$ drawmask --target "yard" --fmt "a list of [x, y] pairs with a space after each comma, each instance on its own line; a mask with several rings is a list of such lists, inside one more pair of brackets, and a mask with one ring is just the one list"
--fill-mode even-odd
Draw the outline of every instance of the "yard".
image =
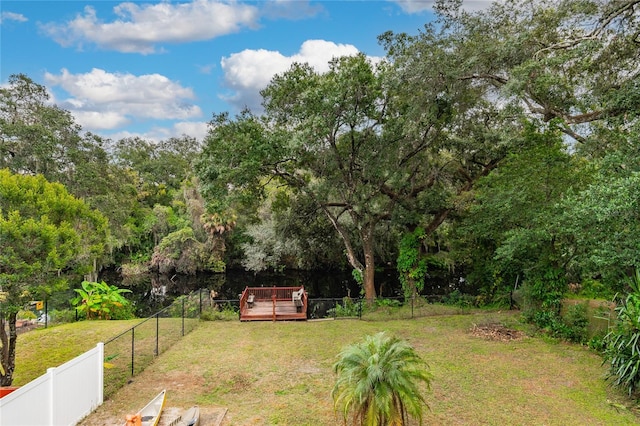
[[[427, 397], [430, 407], [425, 416], [425, 425], [609, 425], [640, 424], [635, 404], [621, 393], [610, 388], [603, 379], [605, 370], [598, 355], [583, 347], [528, 335], [521, 331], [515, 313], [485, 312], [465, 315], [441, 315], [409, 320], [371, 321], [341, 320], [298, 322], [204, 322], [175, 345], [159, 356], [153, 364], [110, 398], [81, 424], [91, 426], [121, 424], [126, 414], [135, 412], [162, 389], [168, 389], [167, 409], [174, 411], [198, 404], [205, 414], [227, 409], [222, 425], [333, 425], [341, 423], [334, 411], [330, 394], [334, 381], [332, 366], [344, 345], [358, 341], [365, 335], [385, 330], [409, 341], [429, 364], [433, 375], [433, 386]], [[33, 332], [44, 337], [58, 328]], [[19, 348], [18, 362], [24, 362], [25, 352]], [[76, 325], [86, 327], [87, 322]]]

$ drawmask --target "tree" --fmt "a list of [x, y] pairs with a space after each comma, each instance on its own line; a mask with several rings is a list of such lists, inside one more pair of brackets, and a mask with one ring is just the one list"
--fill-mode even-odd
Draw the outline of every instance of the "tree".
[[[114, 231], [110, 239], [111, 247], [120, 248], [132, 234], [126, 225], [135, 212], [135, 204], [138, 200], [136, 184], [130, 174], [113, 164], [105, 148], [105, 141], [98, 136], [90, 133], [83, 134], [70, 113], [50, 103], [49, 95], [45, 87], [36, 83], [23, 73], [10, 76], [8, 85], [0, 89], [0, 168], [6, 168], [14, 173], [34, 175], [40, 173], [49, 181], [62, 183], [70, 193], [98, 209], [108, 217]], [[91, 274], [94, 281], [100, 268], [110, 260], [106, 258], [97, 259]]]
[[98, 212], [90, 209], [85, 203], [69, 194], [61, 184], [49, 183], [42, 175], [34, 176], [14, 174], [3, 168], [0, 172], [0, 245], [2, 249], [0, 256], [0, 293], [2, 297], [0, 304], [0, 340], [2, 344], [0, 355], [4, 373], [0, 375], [0, 385], [11, 385], [15, 366], [16, 332], [16, 315], [28, 301], [45, 296], [53, 291], [65, 288], [68, 277], [74, 274], [84, 274], [92, 270], [94, 259], [101, 256], [108, 236], [107, 220]]
[[[486, 173], [496, 163], [485, 155], [487, 150], [452, 140], [444, 129], [452, 124], [452, 108], [468, 109], [468, 104], [457, 105], [459, 93], [441, 93], [447, 82], [436, 82], [419, 107], [413, 108], [400, 80], [404, 69], [398, 72], [385, 62], [376, 67], [362, 55], [334, 59], [327, 74], [319, 74], [306, 65], [295, 65], [287, 72], [276, 77], [263, 92], [266, 115], [261, 118], [244, 111], [234, 122], [225, 114], [215, 117], [198, 169], [211, 208], [221, 210], [242, 202], [256, 203], [263, 197], [265, 180], [273, 179], [289, 187], [296, 198], [305, 198], [326, 216], [344, 245], [346, 256], [369, 302], [375, 298], [374, 274], [376, 265], [377, 234], [382, 224], [415, 222], [423, 211], [430, 215], [428, 231], [432, 232], [441, 225], [452, 208], [451, 198], [468, 189], [480, 174]], [[462, 155], [473, 153], [473, 161], [467, 161]], [[488, 143], [486, 136], [479, 144]]]
[[408, 343], [397, 338], [388, 336], [384, 332], [371, 336], [366, 336], [363, 342], [348, 346], [339, 355], [339, 360], [333, 365], [338, 377], [332, 393], [336, 409], [340, 409], [346, 425], [350, 414], [352, 425], [382, 426], [387, 425], [407, 425], [409, 416], [416, 418], [422, 423], [423, 407], [426, 403], [419, 385], [421, 383], [430, 389], [431, 376], [425, 363]]
[[156, 204], [170, 205], [175, 193], [180, 191], [181, 185], [189, 176], [191, 172], [191, 164], [195, 159], [200, 149], [198, 142], [193, 138], [185, 136], [181, 138], [172, 138], [155, 143], [139, 138], [127, 138], [119, 140], [115, 145], [114, 161], [117, 165], [126, 169], [135, 170], [140, 179], [141, 191], [144, 196], [142, 201], [152, 208]]
[[437, 7], [443, 27], [447, 28], [457, 48], [463, 73], [460, 78], [491, 84], [494, 88], [494, 101], [509, 105], [547, 123], [553, 122], [565, 134], [590, 151], [605, 152], [619, 130], [615, 124], [617, 118], [626, 116], [629, 121], [638, 114], [638, 72], [637, 35], [640, 29], [637, 0], [600, 1], [596, 0], [565, 0], [561, 1], [541, 0], [510, 0], [494, 3], [484, 12], [468, 13], [460, 8], [462, 2], [458, 0], [440, 0]]
[[10, 75], [8, 87], [0, 88], [0, 168], [9, 168], [15, 172], [21, 173], [42, 174], [51, 181], [58, 181], [71, 164], [70, 158], [80, 139], [78, 135], [79, 127], [74, 122], [70, 113], [55, 106], [48, 105], [49, 96], [45, 87], [37, 84], [24, 74]]
[[[569, 0], [560, 2], [511, 0], [494, 3], [489, 10], [470, 13], [461, 8], [463, 2], [456, 0], [437, 1], [438, 25], [429, 25], [417, 36], [387, 33], [380, 36], [396, 69], [400, 88], [398, 97], [409, 106], [404, 112], [403, 129], [422, 129], [420, 115], [430, 106], [446, 106], [454, 124], [444, 128], [449, 134], [448, 143], [437, 147], [449, 149], [462, 174], [472, 177], [465, 186], [458, 184], [458, 197], [450, 197], [456, 187], [455, 179], [450, 179], [448, 203], [423, 204], [425, 215], [407, 228], [410, 233], [418, 226], [425, 229], [427, 238], [439, 225], [441, 218], [453, 219], [473, 200], [476, 178], [493, 171], [499, 175], [507, 152], [517, 155], [522, 150], [534, 149], [529, 144], [532, 125], [542, 133], [563, 132], [569, 153], [556, 160], [572, 162], [566, 168], [571, 171], [581, 156], [589, 160], [601, 158], [612, 150], [633, 151], [638, 129], [638, 76], [637, 35], [640, 28], [636, 0], [610, 2]], [[511, 229], [507, 238], [498, 243], [501, 265], [513, 269], [535, 267], [529, 270], [532, 275], [541, 270], [540, 259], [556, 258], [548, 267], [556, 270], [552, 275], [558, 277], [557, 264], [576, 266], [576, 245], [557, 223], [516, 225], [521, 229]], [[498, 214], [486, 216], [486, 222], [500, 234], [503, 230], [501, 220], [511, 220], [506, 212], [513, 213], [513, 222], [527, 216], [536, 219], [561, 220], [547, 200], [545, 213], [514, 209], [524, 192], [533, 199], [538, 196], [529, 191], [504, 191], [504, 210], [495, 206]], [[562, 178], [557, 189], [552, 189], [554, 182], [529, 180], [513, 170], [507, 171], [512, 180], [539, 184], [559, 195], [568, 183]], [[478, 264], [500, 260], [484, 251], [475, 251], [475, 271], [479, 271]], [[485, 280], [498, 281], [493, 273], [500, 269], [494, 262], [483, 274]], [[485, 170], [473, 172], [472, 163]], [[549, 249], [546, 255], [540, 255], [543, 247]], [[508, 178], [502, 182], [511, 188]], [[589, 236], [584, 228], [580, 235]], [[486, 247], [492, 253], [497, 247]]]
[[618, 151], [609, 155], [602, 161], [597, 161], [598, 168], [593, 173], [593, 178], [581, 190], [569, 193], [561, 205], [562, 215], [557, 219], [565, 235], [570, 236], [574, 249], [571, 256], [572, 266], [587, 278], [599, 278], [614, 292], [623, 290], [622, 285], [627, 279], [633, 269], [640, 265], [640, 250], [637, 243], [640, 238], [639, 214], [640, 206], [640, 156], [636, 153]]
[[[533, 282], [547, 275], [550, 270], [565, 270], [572, 258], [571, 241], [559, 224], [563, 211], [561, 203], [570, 191], [577, 191], [586, 184], [590, 170], [580, 159], [570, 155], [564, 145], [559, 131], [538, 132], [534, 125], [529, 125], [523, 136], [523, 150], [509, 154], [499, 168], [481, 180], [476, 189], [475, 201], [469, 207], [468, 214], [458, 224], [456, 235], [458, 260], [463, 263], [467, 258], [473, 263], [471, 274], [482, 291], [489, 299], [509, 293], [515, 282], [529, 279]], [[551, 294], [551, 289], [542, 285], [538, 297]], [[557, 291], [554, 297], [557, 302]]]

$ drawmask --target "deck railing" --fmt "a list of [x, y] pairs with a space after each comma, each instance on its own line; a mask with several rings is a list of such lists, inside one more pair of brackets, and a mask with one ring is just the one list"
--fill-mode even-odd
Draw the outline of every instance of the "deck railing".
[[246, 287], [242, 294], [242, 299], [246, 300], [249, 293], [253, 294], [256, 301], [269, 301], [274, 299], [278, 301], [279, 300], [291, 300], [293, 293], [299, 291], [303, 286], [299, 286], [297, 287], [251, 287], [253, 288]]
[[[308, 303], [308, 295], [304, 290], [304, 286], [299, 286], [295, 287], [246, 287], [240, 296], [240, 318], [249, 319], [243, 316], [248, 313], [253, 304], [264, 303], [271, 303], [271, 313], [266, 315], [275, 321], [278, 318], [300, 319], [302, 315], [306, 320], [306, 315]], [[298, 314], [288, 314], [278, 313], [280, 302], [295, 302], [295, 296], [299, 297]], [[255, 318], [257, 315], [250, 315]], [[265, 316], [263, 312], [260, 316]]]

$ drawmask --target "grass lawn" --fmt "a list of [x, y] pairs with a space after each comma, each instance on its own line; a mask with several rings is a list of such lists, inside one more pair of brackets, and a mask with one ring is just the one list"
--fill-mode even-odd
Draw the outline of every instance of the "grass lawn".
[[[512, 327], [517, 326], [517, 318], [513, 313], [485, 313], [465, 315], [442, 315], [409, 320], [370, 321], [344, 320], [310, 322], [204, 322], [174, 346], [159, 356], [151, 366], [115, 394], [81, 424], [86, 425], [108, 425], [121, 423], [127, 413], [135, 412], [162, 389], [167, 388], [167, 406], [186, 408], [192, 405], [229, 408], [222, 425], [335, 425], [341, 422], [334, 412], [330, 394], [334, 381], [332, 366], [343, 346], [359, 341], [365, 335], [385, 330], [409, 341], [429, 364], [434, 377], [432, 389], [427, 395], [430, 406], [423, 422], [427, 425], [623, 425], [640, 424], [640, 418], [635, 415], [635, 404], [607, 385], [603, 379], [605, 371], [599, 356], [582, 347], [533, 337], [496, 340], [471, 332], [474, 326], [497, 323]], [[22, 363], [26, 355], [19, 347], [18, 362]], [[63, 327], [55, 327], [48, 331], [38, 331], [42, 336]], [[95, 346], [95, 339], [86, 348]], [[75, 325], [85, 327], [88, 322]]]

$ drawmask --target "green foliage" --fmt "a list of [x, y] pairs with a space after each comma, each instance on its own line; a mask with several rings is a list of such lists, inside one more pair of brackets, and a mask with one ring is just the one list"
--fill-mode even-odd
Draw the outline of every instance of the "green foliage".
[[426, 404], [419, 382], [423, 384], [429, 389], [432, 375], [428, 372], [427, 365], [407, 342], [382, 333], [371, 336], [366, 336], [363, 341], [344, 348], [333, 368], [338, 377], [332, 392], [335, 408], [340, 411], [346, 422], [350, 416], [353, 425], [384, 426], [382, 425], [406, 425], [410, 416], [422, 421], [423, 408]]
[[386, 298], [376, 298], [375, 302], [375, 306], [378, 307], [398, 307], [402, 305], [400, 301], [396, 299]]
[[[0, 308], [0, 314], [9, 324], [9, 329], [15, 326], [16, 313], [30, 300], [41, 299], [54, 292], [67, 288], [67, 280], [72, 276], [91, 272], [96, 261], [102, 256], [108, 236], [108, 225], [105, 218], [82, 201], [70, 195], [62, 185], [48, 182], [42, 175], [32, 176], [12, 173], [3, 168], [0, 172], [0, 269], [0, 295], [3, 299]], [[9, 344], [0, 348], [2, 364], [6, 374], [0, 376], [0, 385], [10, 385], [12, 380], [16, 334], [1, 326], [0, 340]]]
[[[54, 323], [70, 323], [76, 321], [76, 310], [69, 309], [59, 310], [55, 309], [50, 312], [51, 322]], [[127, 318], [112, 318], [115, 319], [129, 319]], [[81, 319], [83, 318], [78, 318]]]
[[587, 343], [589, 321], [587, 303], [568, 306], [564, 315], [551, 311], [537, 311], [528, 314], [530, 322], [531, 322], [548, 335], [555, 338], [562, 339], [578, 343]]
[[578, 294], [581, 297], [589, 299], [606, 299], [611, 300], [614, 296], [613, 292], [611, 287], [607, 286], [599, 280], [587, 278], [582, 280]]
[[579, 303], [568, 307], [564, 313], [563, 317], [563, 321], [566, 327], [562, 336], [564, 338], [571, 341], [581, 343], [586, 343], [588, 336], [588, 327], [589, 323], [588, 312], [588, 303]]
[[200, 319], [204, 321], [237, 321], [239, 316], [237, 308], [230, 304], [226, 304], [221, 307], [215, 307], [203, 309], [200, 315]]
[[427, 260], [421, 257], [421, 252], [422, 240], [426, 234], [423, 228], [417, 228], [414, 232], [405, 234], [400, 243], [398, 256], [396, 265], [405, 296], [409, 297], [416, 293], [420, 293], [424, 287], [424, 281], [427, 275]]
[[609, 377], [613, 379], [614, 385], [625, 390], [631, 395], [636, 392], [640, 383], [640, 272], [636, 270], [634, 278], [629, 282], [630, 290], [627, 296], [619, 301], [619, 305], [616, 309], [617, 317], [613, 327], [604, 338], [604, 363], [609, 364]]
[[352, 269], [352, 276], [357, 283], [361, 285], [363, 284], [363, 274], [361, 270], [356, 269]]
[[560, 314], [562, 300], [567, 290], [567, 284], [563, 269], [551, 266], [547, 266], [538, 271], [531, 271], [523, 286], [525, 315], [536, 317], [537, 313], [542, 313], [542, 318], [551, 318]]
[[640, 239], [640, 228], [638, 218], [640, 191], [640, 158], [635, 153], [623, 158], [608, 159], [618, 164], [606, 166], [596, 172], [593, 183], [583, 190], [571, 195], [562, 206], [564, 213], [562, 224], [579, 249], [575, 251], [574, 262], [580, 266], [586, 275], [601, 276], [600, 281], [608, 288], [610, 293], [621, 290], [618, 286], [625, 271], [637, 264], [639, 256], [637, 243]]
[[84, 315], [88, 319], [130, 319], [132, 316], [130, 308], [130, 303], [122, 294], [131, 292], [131, 290], [125, 289], [120, 289], [113, 285], [109, 285], [103, 281], [101, 282], [94, 282], [82, 281], [80, 289], [75, 289], [77, 296], [71, 300], [72, 305], [77, 307], [78, 312]]
[[349, 297], [344, 297], [342, 300], [342, 304], [337, 304], [334, 309], [330, 309], [326, 312], [330, 315], [334, 315], [337, 317], [359, 317], [361, 313], [362, 309], [362, 301], [357, 299], [353, 299]]
[[17, 313], [17, 319], [30, 319], [28, 320], [36, 319], [37, 317], [33, 311], [29, 310], [22, 310]]
[[460, 290], [456, 289], [448, 294], [443, 298], [443, 303], [447, 305], [458, 306], [458, 307], [467, 308], [477, 306], [477, 298], [472, 295], [462, 293]]

